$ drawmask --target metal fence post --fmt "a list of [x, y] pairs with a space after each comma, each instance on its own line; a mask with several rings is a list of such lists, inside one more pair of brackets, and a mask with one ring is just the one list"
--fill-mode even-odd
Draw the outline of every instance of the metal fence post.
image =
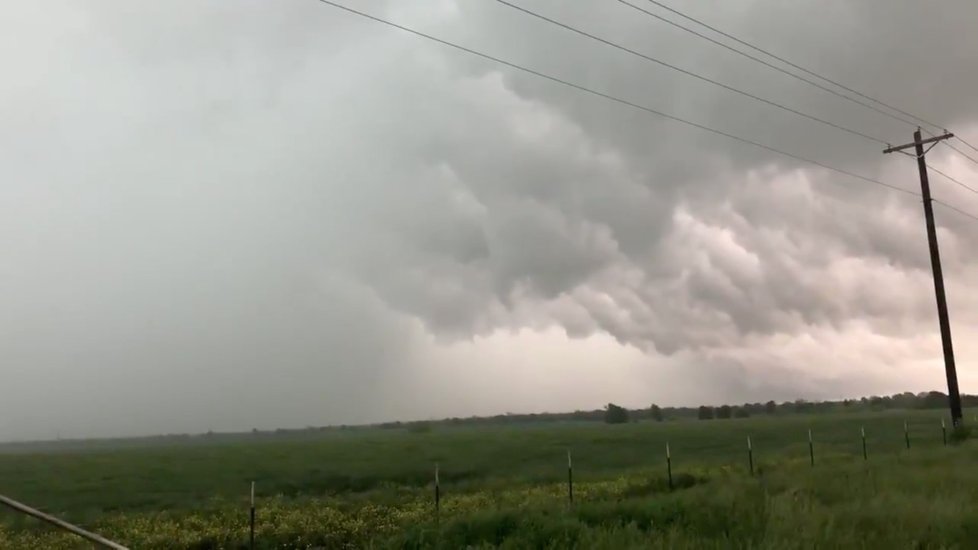
[[752, 447], [751, 437], [748, 434], [747, 439], [747, 446], [749, 466], [749, 471], [751, 476], [755, 475], [754, 474], [754, 467]]
[[810, 427], [808, 430], [808, 439], [810, 455], [810, 463], [813, 468], [815, 463], [814, 458], [814, 447], [813, 442], [812, 431]]
[[568, 493], [569, 503], [572, 504], [574, 500], [573, 485], [572, 462], [571, 453], [569, 449], [567, 452], [567, 463], [568, 485]]
[[667, 441], [666, 446], [666, 457], [667, 467], [668, 485], [669, 491], [673, 490], [673, 482], [671, 466], [671, 456], [669, 444]]
[[436, 519], [439, 515], [440, 511], [440, 489], [439, 468], [439, 464], [435, 463], [434, 478], [435, 484], [434, 493], [435, 501], [435, 505]]
[[863, 452], [864, 461], [868, 460], [867, 446], [865, 428], [861, 427], [862, 450]]
[[255, 544], [255, 520], [256, 516], [255, 509], [255, 482], [251, 481], [250, 502], [250, 528], [249, 549], [254, 550]]

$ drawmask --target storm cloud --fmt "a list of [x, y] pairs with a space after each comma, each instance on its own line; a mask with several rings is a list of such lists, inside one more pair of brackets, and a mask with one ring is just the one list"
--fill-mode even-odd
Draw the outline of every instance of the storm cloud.
[[[916, 198], [589, 95], [345, 13], [315, 0], [139, 3], [47, 1], [11, 4], [0, 10], [0, 120], [0, 370], [0, 439], [288, 426], [595, 407], [611, 401], [634, 406], [834, 397], [943, 387], [943, 368], [921, 205]], [[683, 5], [692, 15], [970, 138], [978, 138], [978, 35], [970, 31], [978, 9], [972, 2], [745, 1]], [[882, 147], [689, 78], [487, 0], [432, 0], [420, 2], [346, 2], [364, 11], [615, 96], [914, 191], [919, 185], [911, 158], [881, 154]], [[618, 2], [523, 1], [518, 4], [679, 66], [894, 143], [910, 141], [912, 127], [839, 99], [669, 27]], [[978, 223], [939, 207], [938, 221], [963, 391], [972, 391], [978, 322]], [[965, 182], [978, 182], [978, 168], [940, 146], [929, 155], [931, 164]], [[978, 213], [978, 196], [932, 175], [935, 196]]]

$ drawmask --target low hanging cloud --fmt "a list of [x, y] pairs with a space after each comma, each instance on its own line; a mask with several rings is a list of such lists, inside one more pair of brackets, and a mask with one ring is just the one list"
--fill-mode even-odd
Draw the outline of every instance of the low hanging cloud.
[[[615, 399], [631, 406], [822, 397], [941, 387], [943, 373], [922, 211], [918, 199], [575, 91], [352, 16], [313, 0], [236, 3], [179, 1], [131, 11], [105, 1], [49, 1], [6, 6], [0, 25], [0, 55], [7, 72], [0, 87], [0, 171], [0, 247], [7, 257], [0, 270], [0, 359], [10, 380], [0, 392], [5, 407], [44, 406], [17, 422], [1, 414], [0, 438], [237, 429], [597, 406]], [[978, 13], [971, 2], [895, 6], [882, 1], [782, 2], [716, 2], [682, 9], [852, 86], [968, 135], [978, 137], [978, 114], [972, 98], [978, 37], [967, 27]], [[355, 7], [586, 86], [911, 190], [918, 186], [912, 160], [880, 153], [881, 147], [703, 84], [490, 2], [358, 2]], [[748, 62], [617, 4], [540, 1], [521, 5], [738, 87], [896, 143], [909, 141], [912, 128]], [[938, 222], [963, 387], [967, 392], [978, 332], [976, 223], [939, 207]], [[969, 183], [978, 177], [975, 166], [941, 146], [928, 155], [932, 165]], [[978, 197], [933, 175], [935, 196], [978, 213]]]

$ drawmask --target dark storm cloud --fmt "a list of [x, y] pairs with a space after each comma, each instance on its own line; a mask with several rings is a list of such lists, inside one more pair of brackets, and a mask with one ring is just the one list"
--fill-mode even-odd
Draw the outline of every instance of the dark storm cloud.
[[[126, 4], [91, 0], [11, 4], [0, 22], [0, 56], [8, 73], [0, 83], [1, 246], [7, 258], [0, 269], [0, 357], [15, 383], [3, 385], [5, 404], [58, 403], [51, 411], [0, 429], [12, 436], [183, 430], [379, 420], [395, 415], [462, 414], [478, 393], [480, 413], [536, 406], [486, 382], [509, 375], [556, 396], [547, 406], [574, 408], [611, 374], [581, 375], [579, 385], [542, 382], [520, 356], [587, 374], [583, 360], [643, 383], [603, 382], [621, 392], [681, 385], [668, 399], [700, 399], [707, 380], [709, 401], [815, 396], [888, 389], [895, 374], [922, 380], [913, 366], [936, 358], [928, 260], [918, 200], [559, 86], [337, 11], [314, 0]], [[978, 114], [972, 98], [978, 37], [968, 27], [978, 14], [973, 3], [764, 1], [685, 4], [683, 9], [862, 90], [978, 138]], [[909, 189], [917, 186], [911, 159], [880, 155], [881, 147], [763, 106], [529, 18], [493, 1], [357, 2], [356, 7], [572, 81]], [[752, 64], [613, 2], [525, 1], [521, 5], [738, 87], [894, 142], [908, 141], [912, 129]], [[978, 295], [965, 284], [978, 273], [974, 225], [941, 209], [939, 217], [955, 320], [973, 336]], [[934, 178], [936, 194], [976, 212], [975, 196]], [[965, 179], [977, 174], [939, 147], [931, 161]], [[553, 329], [580, 340], [563, 344], [588, 353], [555, 352]], [[413, 392], [428, 385], [445, 389], [437, 408]], [[863, 365], [858, 374], [830, 364], [834, 355]], [[87, 404], [107, 392], [121, 397], [94, 409]]]
[[[851, 178], [628, 110], [506, 69], [501, 82], [520, 99], [519, 121], [504, 118], [479, 126], [479, 137], [453, 135], [452, 145], [435, 147], [437, 161], [449, 166], [487, 208], [489, 218], [507, 219], [511, 214], [503, 195], [541, 201], [535, 220], [546, 219], [548, 205], [570, 221], [562, 234], [513, 225], [509, 235], [497, 235], [489, 258], [497, 298], [505, 302], [515, 272], [533, 297], [546, 300], [582, 287], [605, 293], [626, 313], [627, 321], [590, 307], [597, 327], [639, 346], [650, 342], [664, 352], [716, 341], [732, 325], [731, 339], [755, 332], [802, 331], [811, 324], [840, 325], [851, 318], [926, 315], [926, 286], [894, 300], [854, 280], [877, 268], [922, 273], [929, 267], [916, 202]], [[897, 186], [914, 189], [912, 165], [903, 162], [904, 174], [882, 167], [905, 159], [882, 157], [878, 147], [673, 74], [490, 2], [464, 5], [449, 34], [493, 52], [505, 51], [514, 60], [659, 108], [874, 177], [887, 177]], [[618, 6], [596, 5], [564, 9], [557, 3], [535, 2], [532, 9], [607, 35], [678, 64], [692, 64], [718, 79], [786, 99], [784, 103], [881, 135], [905, 139], [910, 131], [904, 126], [754, 65], [730, 62], [731, 54], [685, 37], [666, 36], [674, 30]], [[881, 61], [867, 74], [886, 73], [875, 82], [864, 82], [868, 74], [852, 80], [867, 91], [898, 89], [901, 75], [890, 52], [905, 53], [904, 41], [892, 33], [868, 31], [871, 15], [837, 3], [825, 13], [809, 3], [786, 8], [752, 4], [752, 13], [774, 11], [808, 31], [813, 28], [812, 15], [845, 10], [847, 25], [820, 27], [819, 56], [865, 67], [866, 61], [845, 54], [853, 47], [877, 52]], [[939, 110], [969, 126], [968, 94], [931, 91], [906, 102], [919, 105], [944, 104]], [[607, 230], [605, 253], [581, 264], [571, 249], [588, 248], [585, 236], [569, 229], [581, 223]], [[973, 52], [970, 33], [944, 36], [927, 45]], [[536, 124], [535, 137], [546, 144], [513, 152], [504, 150]], [[804, 59], [798, 42], [774, 34], [770, 48]], [[448, 61], [471, 72], [473, 65], [496, 71], [482, 61], [446, 54]], [[920, 14], [905, 6], [892, 19], [905, 25]], [[608, 275], [619, 269], [641, 273], [638, 280]], [[609, 209], [597, 206], [620, 199], [622, 189], [631, 195]], [[515, 243], [522, 255], [506, 254], [507, 243]], [[741, 18], [732, 13], [727, 24], [736, 26]], [[487, 111], [492, 97], [479, 97]], [[650, 90], [641, 101], [634, 90]], [[583, 149], [593, 151], [589, 157], [574, 154]], [[705, 14], [724, 21], [723, 12]], [[540, 249], [558, 252], [559, 261]], [[677, 221], [677, 205], [686, 205]], [[614, 159], [614, 169], [600, 159]], [[972, 8], [959, 4], [947, 10]]]

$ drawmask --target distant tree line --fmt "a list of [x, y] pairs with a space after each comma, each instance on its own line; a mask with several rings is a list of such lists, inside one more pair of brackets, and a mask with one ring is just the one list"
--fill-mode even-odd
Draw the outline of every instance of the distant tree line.
[[[105, 445], [118, 445], [121, 440], [134, 446], [162, 441], [192, 443], [196, 441], [217, 440], [238, 440], [244, 438], [303, 438], [314, 432], [363, 430], [373, 428], [402, 429], [419, 434], [427, 433], [436, 427], [523, 424], [590, 421], [614, 424], [642, 421], [664, 421], [689, 419], [712, 420], [767, 415], [813, 414], [867, 411], [879, 411], [891, 409], [943, 409], [949, 406], [947, 395], [937, 391], [916, 393], [906, 392], [885, 396], [874, 396], [833, 401], [809, 401], [802, 399], [781, 402], [749, 403], [734, 405], [683, 407], [663, 407], [653, 404], [646, 408], [630, 409], [611, 403], [600, 409], [555, 413], [506, 414], [484, 417], [450, 418], [439, 420], [399, 421], [370, 425], [351, 426], [347, 425], [265, 430], [254, 429], [249, 432], [216, 433], [212, 431], [202, 434], [170, 434], [120, 440], [101, 440]], [[1, 447], [47, 448], [56, 444], [49, 442], [4, 443]], [[961, 397], [964, 408], [978, 407], [978, 395], [965, 395]], [[93, 440], [65, 440], [56, 442], [59, 447], [76, 444], [93, 445]]]
[[[637, 411], [632, 413], [632, 418], [657, 420], [661, 418], [696, 418], [702, 420], [740, 418], [763, 415], [812, 414], [899, 409], [939, 409], [948, 407], [948, 399], [946, 394], [936, 391], [916, 393], [908, 392], [900, 393], [889, 396], [875, 396], [835, 401], [809, 401], [802, 399], [778, 403], [774, 401], [763, 403], [746, 403], [739, 405], [728, 405], [716, 406], [704, 405], [696, 407], [661, 408], [653, 405], [644, 416]], [[963, 407], [978, 407], [978, 395], [962, 395]]]
[[[640, 421], [661, 421], [685, 419], [697, 419], [704, 420], [742, 418], [765, 415], [816, 414], [895, 409], [940, 409], [948, 406], [947, 394], [936, 391], [916, 393], [907, 392], [884, 396], [874, 396], [834, 401], [809, 401], [802, 399], [780, 402], [772, 401], [719, 406], [707, 405], [692, 407], [664, 407], [654, 404], [647, 408], [630, 409], [610, 403], [605, 408], [558, 413], [505, 414], [485, 417], [451, 418], [438, 421], [408, 422], [392, 422], [380, 424], [381, 428], [404, 428], [414, 431], [425, 431], [433, 425], [495, 425], [584, 421], [602, 422], [613, 424]], [[978, 407], [978, 395], [961, 395], [964, 407]]]

